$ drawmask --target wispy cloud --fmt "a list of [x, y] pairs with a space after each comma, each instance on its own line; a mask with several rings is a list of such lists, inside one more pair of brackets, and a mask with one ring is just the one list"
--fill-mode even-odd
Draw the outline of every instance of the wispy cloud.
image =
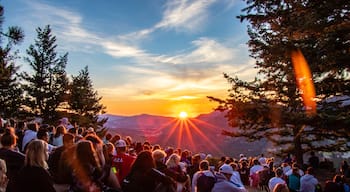
[[154, 27], [157, 28], [173, 29], [181, 31], [190, 31], [190, 32], [198, 30], [204, 22], [208, 16], [209, 11], [207, 10], [210, 5], [216, 1], [214, 0], [196, 0], [192, 1], [188, 0], [183, 0], [175, 1], [169, 0], [166, 5], [166, 8], [163, 14], [163, 19]]
[[[203, 25], [205, 24], [210, 14], [209, 7], [218, 0], [168, 0], [164, 7], [164, 12], [161, 20], [153, 26], [147, 29], [144, 29], [120, 36], [121, 39], [131, 40], [129, 39], [137, 40], [142, 39], [148, 37], [152, 33], [159, 29], [166, 30], [174, 30], [178, 32], [182, 32], [191, 33], [196, 32], [201, 30]], [[231, 2], [227, 3], [231, 6]]]
[[[41, 20], [41, 23], [50, 23], [54, 28], [54, 32], [60, 39], [64, 46], [65, 51], [94, 52], [107, 54], [115, 58], [125, 58], [131, 61], [132, 65], [119, 65], [104, 70], [116, 70], [132, 81], [126, 81], [122, 84], [110, 85], [110, 82], [103, 87], [98, 88], [99, 93], [107, 97], [127, 97], [131, 99], [142, 99], [149, 98], [165, 99], [165, 98], [174, 100], [181, 99], [193, 99], [197, 97], [204, 97], [214, 92], [225, 92], [227, 84], [222, 75], [223, 72], [229, 72], [234, 75], [242, 75], [243, 78], [248, 78], [256, 72], [252, 69], [253, 61], [243, 56], [242, 52], [246, 51], [247, 47], [238, 47], [225, 41], [207, 37], [203, 37], [193, 40], [190, 47], [185, 50], [179, 50], [177, 54], [165, 54], [153, 53], [134, 44], [130, 44], [124, 38], [127, 36], [110, 37], [105, 35], [103, 36], [91, 30], [84, 25], [82, 16], [68, 8], [60, 8], [37, 2], [27, 3], [32, 9], [34, 19]], [[165, 30], [171, 30], [193, 32], [200, 29], [204, 25], [209, 13], [208, 9], [216, 0], [201, 0], [191, 1], [187, 0], [175, 1], [169, 0], [166, 5], [163, 13], [163, 17], [153, 26], [148, 29], [144, 29], [130, 34], [134, 40], [149, 35], [158, 29]]]

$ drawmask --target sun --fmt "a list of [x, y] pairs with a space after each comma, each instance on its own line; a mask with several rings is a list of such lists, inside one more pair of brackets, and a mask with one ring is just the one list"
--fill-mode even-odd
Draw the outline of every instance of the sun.
[[187, 119], [188, 115], [187, 112], [183, 111], [182, 110], [179, 114], [179, 118], [182, 119]]

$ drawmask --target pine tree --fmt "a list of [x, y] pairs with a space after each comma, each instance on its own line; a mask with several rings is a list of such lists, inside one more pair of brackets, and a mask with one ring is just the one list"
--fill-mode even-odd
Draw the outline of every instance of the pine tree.
[[51, 29], [48, 24], [43, 30], [41, 27], [37, 28], [37, 38], [34, 45], [30, 45], [26, 52], [30, 57], [25, 58], [33, 70], [33, 75], [23, 71], [22, 77], [25, 81], [24, 85], [26, 104], [32, 114], [43, 118], [47, 122], [53, 122], [58, 119], [57, 109], [65, 100], [68, 88], [68, 79], [66, 75], [67, 53], [62, 56], [57, 56], [56, 49], [56, 37], [52, 35]]
[[[218, 110], [227, 110], [227, 118], [230, 125], [239, 129], [233, 130], [226, 130], [222, 133], [235, 137], [244, 136], [250, 141], [254, 141], [265, 138], [281, 148], [280, 153], [293, 153], [297, 156], [299, 164], [303, 162], [302, 157], [304, 153], [312, 150], [323, 151], [345, 151], [349, 148], [348, 144], [350, 136], [350, 105], [345, 105], [345, 102], [350, 100], [350, 35], [350, 1], [319, 1], [315, 0], [287, 1], [258, 1], [246, 0], [247, 7], [241, 11], [246, 13], [237, 17], [242, 21], [249, 21], [248, 32], [250, 39], [248, 43], [251, 55], [256, 61], [256, 66], [259, 70], [260, 77], [251, 82], [246, 82], [226, 74], [224, 76], [232, 86], [227, 99], [209, 98], [220, 103]], [[291, 60], [291, 53], [297, 49], [301, 50], [309, 64], [316, 89], [317, 113], [312, 115], [307, 115], [302, 96], [303, 92], [298, 86]]]
[[[20, 89], [20, 85], [17, 78], [17, 72], [19, 67], [15, 65], [15, 60], [17, 57], [17, 53], [12, 51], [13, 45], [20, 43], [24, 37], [23, 31], [18, 27], [9, 27], [6, 32], [0, 31], [0, 84], [0, 116], [1, 114], [5, 117], [13, 117], [17, 115], [21, 106], [22, 100], [22, 90]], [[4, 11], [3, 6], [0, 5], [0, 29], [2, 29], [3, 17]], [[6, 43], [3, 47], [4, 39], [5, 38], [7, 39]]]
[[70, 86], [70, 98], [68, 103], [71, 111], [76, 114], [73, 118], [79, 125], [86, 126], [92, 126], [96, 128], [103, 125], [107, 120], [107, 119], [98, 120], [98, 114], [104, 113], [105, 107], [100, 102], [103, 97], [99, 97], [97, 91], [94, 90], [89, 74], [88, 68], [87, 66], [80, 71], [78, 76], [72, 76], [73, 81]]

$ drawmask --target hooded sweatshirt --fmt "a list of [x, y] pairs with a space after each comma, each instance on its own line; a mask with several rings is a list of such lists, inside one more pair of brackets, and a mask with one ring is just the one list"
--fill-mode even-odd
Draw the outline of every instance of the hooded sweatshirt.
[[302, 176], [300, 180], [300, 192], [314, 192], [315, 190], [316, 185], [318, 184], [318, 181], [313, 175], [307, 174], [303, 176]]
[[225, 176], [219, 173], [216, 174], [217, 181], [214, 186], [212, 190], [212, 192], [244, 192], [248, 191], [243, 187], [240, 187], [234, 184], [228, 180], [227, 179]]

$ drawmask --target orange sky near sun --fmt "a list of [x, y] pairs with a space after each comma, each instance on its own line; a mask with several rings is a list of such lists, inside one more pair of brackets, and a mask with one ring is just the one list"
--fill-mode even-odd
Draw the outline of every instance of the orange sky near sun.
[[174, 117], [178, 117], [179, 113], [183, 111], [187, 112], [189, 117], [195, 117], [200, 114], [210, 113], [218, 104], [214, 102], [210, 102], [206, 97], [197, 99], [175, 100], [164, 100], [160, 99], [140, 100], [127, 100], [129, 99], [119, 100], [111, 98], [103, 98], [101, 103], [107, 106], [107, 114], [123, 115], [127, 115], [126, 116], [142, 114], [143, 113], [153, 115], [169, 116]]

